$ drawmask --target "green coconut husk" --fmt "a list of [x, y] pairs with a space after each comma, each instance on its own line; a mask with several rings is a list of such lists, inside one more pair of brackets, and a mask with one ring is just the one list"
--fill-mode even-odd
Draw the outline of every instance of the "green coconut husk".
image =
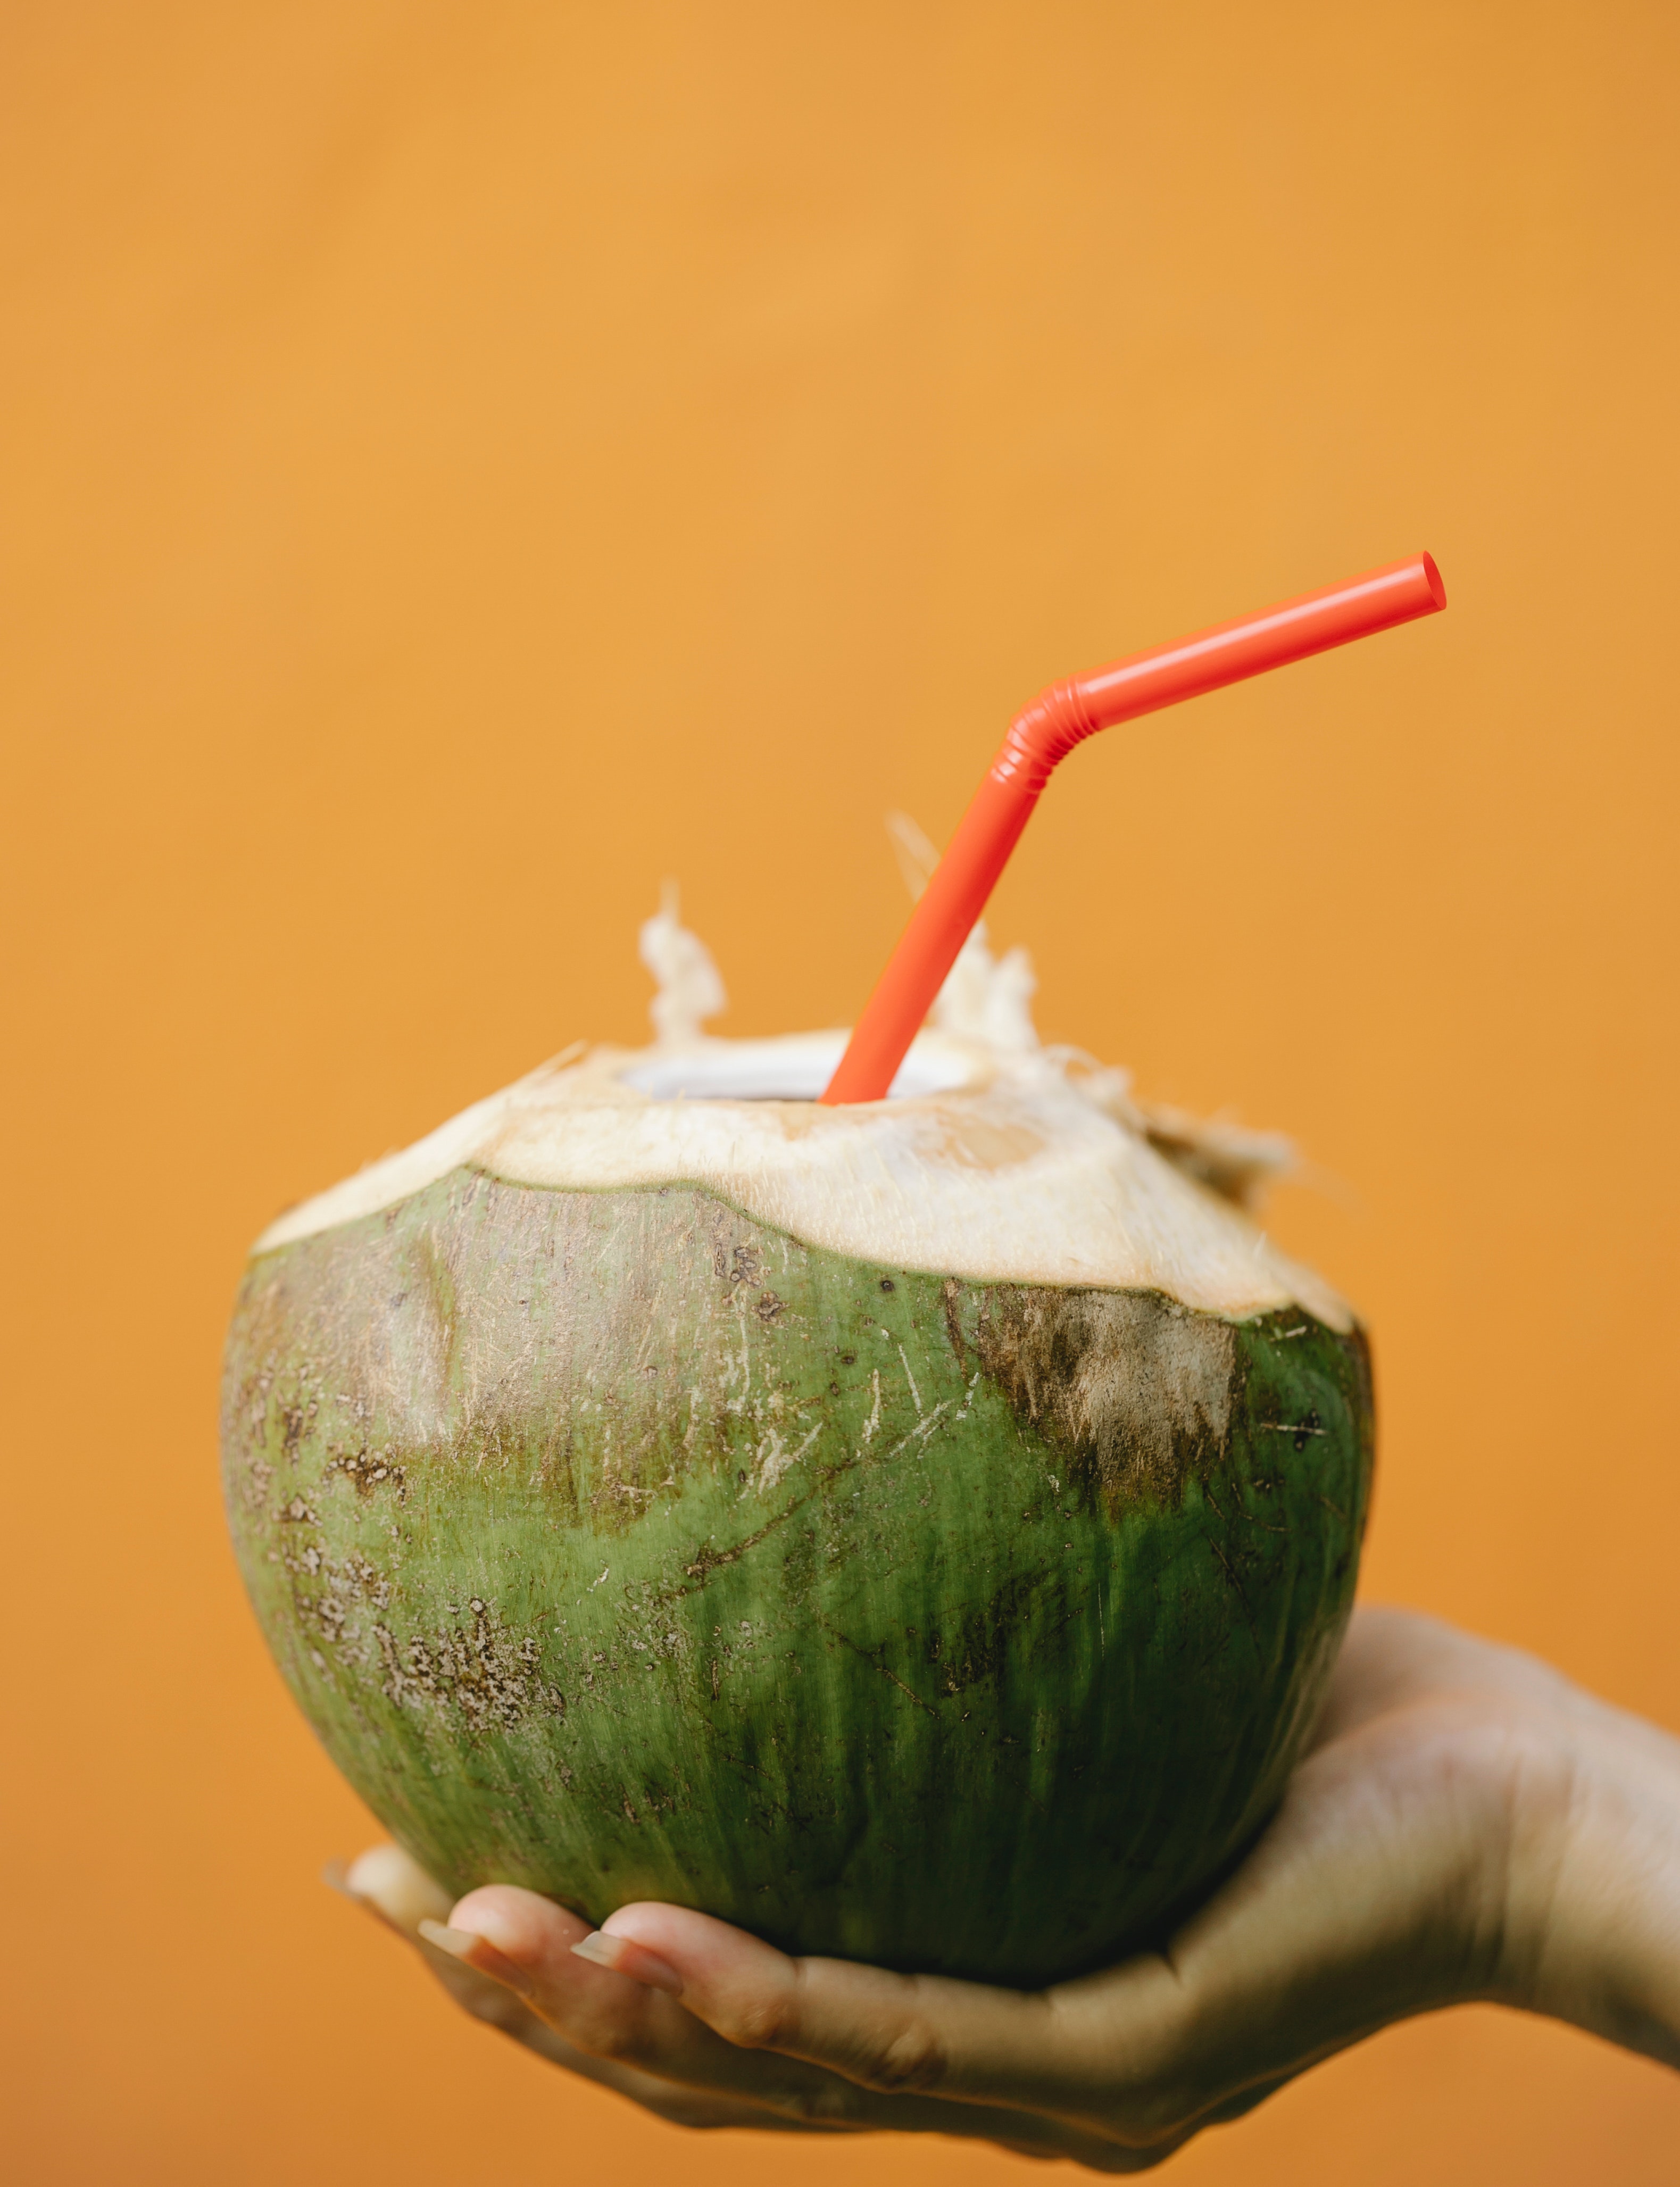
[[500, 1881], [544, 1891], [595, 1920], [639, 1897], [700, 1906], [791, 1948], [1028, 1985], [1099, 1963], [1157, 1931], [1208, 1887], [1264, 1824], [1311, 1728], [1351, 1605], [1371, 1475], [1372, 1414], [1365, 1341], [1340, 1299], [1278, 1254], [1208, 1176], [1245, 1190], [1264, 1152], [1174, 1120], [1155, 1134], [1118, 1080], [1056, 1056], [924, 1034], [898, 1100], [832, 1111], [802, 1099], [717, 1098], [720, 1084], [815, 1092], [839, 1039], [703, 1043], [681, 1029], [650, 1052], [595, 1050], [534, 1077], [276, 1224], [253, 1252], [229, 1336], [224, 1403], [225, 1477], [234, 1539], [258, 1616], [284, 1676], [334, 1761], [398, 1841], [452, 1892]]

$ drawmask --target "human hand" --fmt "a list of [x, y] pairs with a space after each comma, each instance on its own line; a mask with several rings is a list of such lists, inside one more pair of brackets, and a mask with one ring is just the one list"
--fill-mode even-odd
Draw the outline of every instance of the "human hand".
[[1034, 1994], [785, 1954], [710, 1917], [656, 1903], [622, 1907], [598, 1931], [547, 1899], [509, 1886], [480, 1888], [455, 1905], [395, 1847], [362, 1855], [343, 1882], [414, 1941], [460, 2003], [545, 2055], [681, 2123], [807, 2131], [930, 2131], [973, 2137], [1114, 2173], [1148, 2169], [1205, 2126], [1240, 2115], [1302, 2070], [1393, 2020], [1478, 1999], [1551, 2014], [1680, 2067], [1680, 1742], [1593, 1699], [1537, 1661], [1403, 1611], [1368, 1610], [1355, 1616], [1317, 1736], [1273, 1819], [1240, 1866], [1160, 1949]]

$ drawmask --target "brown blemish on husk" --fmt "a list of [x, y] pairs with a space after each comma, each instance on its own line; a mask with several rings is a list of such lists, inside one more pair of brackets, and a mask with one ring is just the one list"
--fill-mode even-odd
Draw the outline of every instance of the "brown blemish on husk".
[[1140, 1500], [1178, 1503], [1188, 1479], [1205, 1474], [1226, 1452], [1238, 1353], [1233, 1327], [1218, 1318], [1196, 1313], [1157, 1294], [1049, 1290], [1001, 1285], [986, 1290], [965, 1337], [958, 1323], [956, 1286], [947, 1286], [947, 1325], [964, 1362], [971, 1347], [984, 1374], [1003, 1391], [1017, 1416], [1066, 1456], [1070, 1478], [1112, 1511]]
[[516, 1728], [532, 1713], [563, 1718], [566, 1709], [565, 1694], [543, 1675], [543, 1650], [534, 1633], [517, 1635], [506, 1628], [494, 1605], [478, 1597], [462, 1605], [448, 1605], [451, 1623], [438, 1623], [430, 1634], [417, 1633], [401, 1640], [385, 1622], [371, 1628], [379, 1651], [383, 1691], [401, 1706], [431, 1707], [452, 1714], [468, 1734]]

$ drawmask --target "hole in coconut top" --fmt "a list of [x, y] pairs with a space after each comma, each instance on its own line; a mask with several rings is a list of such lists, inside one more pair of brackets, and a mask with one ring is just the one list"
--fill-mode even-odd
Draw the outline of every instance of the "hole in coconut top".
[[[791, 1039], [727, 1042], [634, 1066], [623, 1071], [621, 1081], [654, 1099], [815, 1101], [828, 1084], [845, 1046], [843, 1034]], [[918, 1054], [913, 1047], [894, 1079], [888, 1099], [902, 1099], [947, 1090], [969, 1082], [972, 1070], [956, 1056]]]

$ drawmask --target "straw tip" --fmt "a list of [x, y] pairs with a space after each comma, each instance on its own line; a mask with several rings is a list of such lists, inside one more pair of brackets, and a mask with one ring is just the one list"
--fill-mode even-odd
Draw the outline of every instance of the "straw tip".
[[1421, 567], [1433, 601], [1435, 610], [1443, 610], [1447, 604], [1447, 596], [1444, 582], [1432, 555], [1426, 551], [1421, 554]]

